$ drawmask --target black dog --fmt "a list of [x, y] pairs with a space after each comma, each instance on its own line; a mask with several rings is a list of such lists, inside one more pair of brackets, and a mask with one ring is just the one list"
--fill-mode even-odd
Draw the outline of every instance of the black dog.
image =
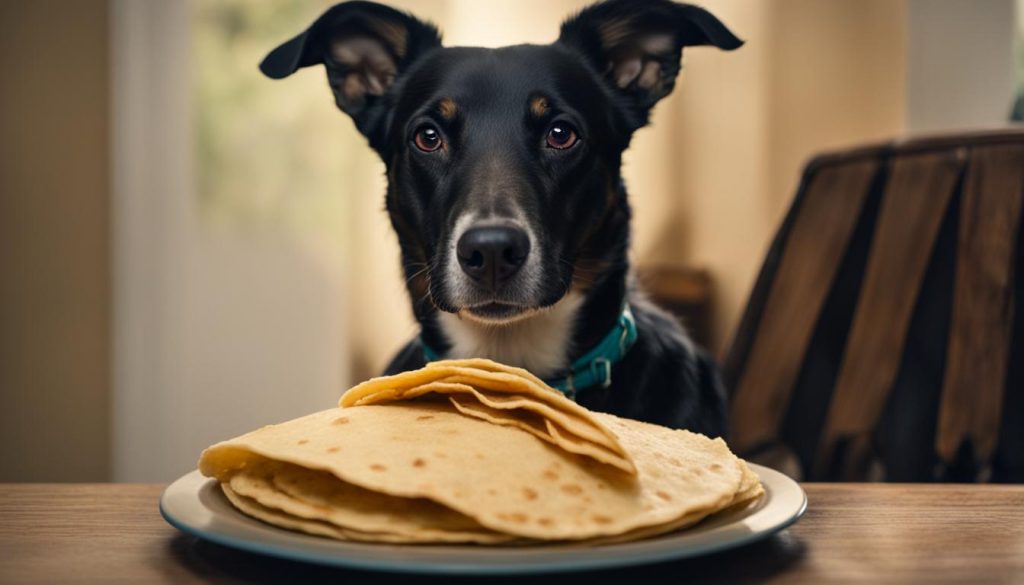
[[631, 283], [627, 256], [630, 210], [620, 175], [621, 156], [635, 131], [647, 123], [650, 109], [674, 88], [684, 46], [711, 45], [731, 51], [743, 44], [718, 20], [702, 8], [660, 0], [612, 0], [589, 7], [563, 23], [558, 41], [546, 46], [522, 45], [495, 49], [442, 47], [438, 29], [409, 15], [371, 2], [347, 2], [332, 7], [306, 31], [270, 52], [260, 67], [271, 78], [285, 78], [301, 67], [323, 64], [338, 107], [349, 115], [387, 165], [387, 209], [400, 243], [408, 290], [422, 333], [389, 364], [388, 373], [423, 367], [426, 359], [484, 357], [530, 369], [590, 409], [718, 436], [726, 432], [725, 400], [713, 363], [691, 343], [674, 319], [643, 300]]

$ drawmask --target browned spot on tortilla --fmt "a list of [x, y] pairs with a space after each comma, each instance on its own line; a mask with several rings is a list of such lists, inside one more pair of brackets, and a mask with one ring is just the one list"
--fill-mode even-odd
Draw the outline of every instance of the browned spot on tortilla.
[[426, 465], [426, 461], [424, 459], [420, 458], [416, 458], [411, 464], [415, 467], [423, 467]]
[[301, 439], [296, 443], [299, 445], [304, 445], [308, 443], [310, 441], [307, 439]]
[[581, 486], [574, 484], [565, 484], [561, 486], [561, 490], [565, 493], [571, 495], [577, 495], [582, 494], [583, 490]]
[[549, 111], [549, 104], [547, 99], [543, 96], [537, 96], [530, 99], [529, 104], [530, 111], [533, 116], [539, 118], [543, 117]]
[[476, 458], [481, 460], [485, 459], [485, 455], [482, 453], [478, 452], [474, 454]]
[[454, 119], [458, 112], [458, 106], [451, 98], [445, 97], [440, 100], [438, 104], [438, 113], [445, 119], [450, 121], [450, 120]]
[[671, 495], [663, 491], [659, 490], [655, 492], [657, 496], [666, 501], [671, 501], [672, 499]]
[[347, 417], [343, 416], [339, 417], [332, 422], [333, 425], [341, 425], [346, 424], [350, 421]]
[[703, 475], [703, 471], [702, 470], [698, 468], [694, 468], [693, 470], [693, 474], [697, 476], [701, 476]]
[[497, 494], [496, 490], [492, 488], [491, 488], [487, 490], [487, 493], [492, 496]]
[[673, 457], [669, 459], [669, 461], [672, 465], [677, 466], [677, 467], [682, 465], [681, 461], [674, 457]]
[[598, 482], [597, 487], [599, 490], [603, 490], [607, 489], [607, 486], [603, 483], [599, 483]]
[[537, 521], [540, 525], [545, 526], [550, 526], [554, 523], [552, 519], [548, 517], [542, 517], [537, 519]]
[[597, 514], [592, 516], [593, 521], [599, 524], [608, 524], [612, 522], [612, 518], [603, 515]]
[[442, 458], [447, 458], [447, 455], [444, 453], [439, 451], [435, 451], [437, 452], [434, 452], [435, 457]]
[[538, 497], [538, 493], [534, 490], [525, 486], [522, 491], [524, 496], [527, 500], [534, 500]]
[[558, 478], [559, 477], [557, 473], [551, 470], [547, 470], [543, 473], [543, 477], [546, 479], [553, 480], [557, 480]]
[[386, 471], [387, 467], [381, 464], [372, 464], [371, 466], [370, 464], [370, 469], [376, 471]]
[[326, 450], [327, 453], [337, 453], [340, 449], [339, 447], [335, 446], [333, 447], [331, 447]]
[[432, 419], [435, 417], [432, 415], [422, 415], [417, 417], [416, 418], [417, 421], [428, 420]]
[[502, 520], [507, 521], [518, 523], [525, 523], [529, 520], [529, 516], [527, 514], [519, 512], [514, 512], [512, 513], [498, 513], [497, 517]]
[[709, 466], [709, 470], [713, 472], [717, 472], [721, 470], [722, 466], [720, 464], [714, 463]]
[[521, 523], [526, 521], [526, 515], [521, 513], [498, 513], [497, 516], [500, 520]]

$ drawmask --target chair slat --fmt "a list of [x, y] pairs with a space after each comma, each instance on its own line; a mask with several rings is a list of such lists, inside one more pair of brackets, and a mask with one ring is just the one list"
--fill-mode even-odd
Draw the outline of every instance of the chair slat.
[[772, 283], [746, 366], [740, 375], [732, 406], [732, 442], [740, 453], [776, 437], [818, 316], [835, 276], [879, 165], [877, 160], [867, 159], [852, 163], [821, 168], [811, 180], [796, 217], [776, 275]]
[[964, 440], [971, 439], [976, 459], [986, 462], [990, 460], [998, 439], [1014, 310], [1013, 301], [1014, 256], [1021, 216], [1021, 201], [1024, 194], [1024, 147], [1016, 146], [974, 148], [966, 177], [960, 214], [959, 238], [951, 331], [936, 440], [936, 450], [946, 463], [952, 463]]
[[905, 344], [907, 329], [941, 222], [951, 199], [964, 164], [964, 151], [959, 150], [909, 156], [898, 156], [893, 159], [891, 175], [884, 195], [862, 287], [824, 429], [815, 466], [815, 477], [828, 476], [838, 440], [848, 439], [851, 447], [844, 459], [843, 477], [858, 477], [866, 454], [867, 436], [874, 428], [896, 376]]

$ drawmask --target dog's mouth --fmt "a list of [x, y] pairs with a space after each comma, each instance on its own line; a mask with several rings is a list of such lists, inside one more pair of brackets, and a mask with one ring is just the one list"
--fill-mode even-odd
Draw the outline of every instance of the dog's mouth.
[[504, 325], [527, 318], [536, 313], [537, 309], [519, 305], [493, 301], [464, 308], [458, 311], [459, 315], [468, 319], [490, 325]]

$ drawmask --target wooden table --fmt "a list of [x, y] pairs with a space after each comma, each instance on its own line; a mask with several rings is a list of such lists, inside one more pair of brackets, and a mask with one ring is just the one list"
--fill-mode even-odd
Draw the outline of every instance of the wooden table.
[[[594, 574], [555, 575], [531, 579], [530, 583], [617, 583], [635, 585], [657, 582], [718, 583], [724, 582], [815, 583], [1024, 583], [1024, 486], [806, 484], [810, 505], [805, 517], [793, 527], [761, 543], [701, 558], [644, 567], [604, 572], [613, 580], [597, 579]], [[256, 556], [197, 540], [177, 532], [160, 518], [157, 507], [162, 485], [50, 485], [0, 484], [0, 583], [151, 582], [286, 582], [378, 583], [410, 580], [405, 576], [335, 570]], [[465, 579], [417, 578], [419, 582], [448, 583]]]

